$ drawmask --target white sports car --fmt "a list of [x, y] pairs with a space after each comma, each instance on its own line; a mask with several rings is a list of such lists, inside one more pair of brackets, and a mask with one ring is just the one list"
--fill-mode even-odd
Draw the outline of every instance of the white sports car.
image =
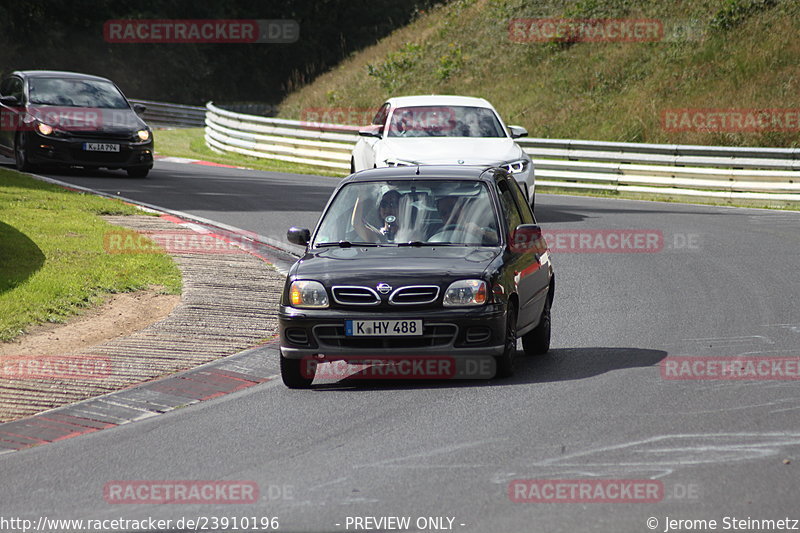
[[486, 99], [460, 96], [431, 95], [398, 97], [389, 99], [380, 107], [370, 126], [359, 131], [360, 138], [352, 153], [351, 172], [372, 168], [435, 164], [491, 165], [504, 167], [515, 176], [533, 207], [535, 195], [534, 170], [530, 158], [513, 139], [528, 135], [524, 127], [506, 126], [492, 105]]

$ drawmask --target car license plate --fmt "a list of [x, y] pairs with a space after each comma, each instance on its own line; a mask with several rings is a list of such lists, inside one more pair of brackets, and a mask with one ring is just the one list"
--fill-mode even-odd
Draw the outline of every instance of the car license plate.
[[83, 143], [83, 150], [86, 151], [112, 152], [120, 152], [120, 145], [111, 143]]
[[422, 319], [415, 319], [413, 320], [347, 320], [345, 323], [345, 332], [346, 336], [422, 336]]

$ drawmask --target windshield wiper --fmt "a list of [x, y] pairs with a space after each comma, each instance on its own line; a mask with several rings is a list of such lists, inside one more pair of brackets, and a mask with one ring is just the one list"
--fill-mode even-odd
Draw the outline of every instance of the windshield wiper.
[[427, 247], [452, 245], [454, 243], [448, 242], [436, 242], [414, 241], [395, 243], [400, 247]]
[[361, 242], [354, 242], [343, 240], [342, 241], [334, 242], [316, 243], [315, 247], [319, 248], [326, 247], [335, 247], [348, 248], [354, 246], [368, 246], [375, 247], [379, 245], [377, 243]]

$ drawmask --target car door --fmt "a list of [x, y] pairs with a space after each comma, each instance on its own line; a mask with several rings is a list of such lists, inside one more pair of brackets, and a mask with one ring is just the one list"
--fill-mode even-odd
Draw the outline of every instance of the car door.
[[[507, 263], [512, 270], [516, 290], [519, 300], [518, 329], [522, 330], [534, 323], [540, 315], [544, 304], [549, 282], [547, 269], [542, 267], [540, 255], [531, 249], [516, 250], [507, 245], [506, 257]], [[511, 242], [511, 235], [516, 227], [522, 224], [534, 224], [534, 218], [529, 206], [524, 199], [524, 195], [515, 179], [503, 173], [498, 175], [497, 181], [500, 203], [507, 226], [507, 242]]]
[[[353, 157], [354, 169], [357, 171], [375, 167], [376, 161], [375, 153], [376, 149], [376, 144], [382, 140], [382, 137], [370, 136], [361, 136], [358, 141], [353, 151]], [[380, 107], [372, 121], [371, 128], [381, 135], [385, 134], [386, 127], [386, 122], [388, 118], [390, 106], [388, 102]]]
[[0, 149], [9, 156], [13, 153], [14, 140], [17, 128], [20, 123], [21, 112], [23, 108], [23, 80], [15, 76], [12, 76], [7, 78], [0, 83], [0, 96], [13, 96], [17, 98], [17, 105], [6, 105], [0, 102]]

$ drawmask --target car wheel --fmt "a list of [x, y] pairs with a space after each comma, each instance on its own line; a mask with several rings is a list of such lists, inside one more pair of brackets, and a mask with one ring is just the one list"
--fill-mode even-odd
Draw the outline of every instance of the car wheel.
[[535, 212], [535, 190], [534, 192], [530, 197], [530, 202], [531, 210]]
[[[304, 359], [293, 359], [287, 358], [280, 354], [280, 365], [282, 381], [288, 388], [297, 389], [305, 389], [310, 388], [314, 378], [311, 370], [315, 371], [316, 363], [311, 367], [306, 369], [303, 373], [302, 364], [308, 360]], [[308, 377], [309, 373], [312, 376]]]
[[509, 307], [507, 314], [506, 325], [504, 337], [504, 350], [502, 355], [496, 357], [497, 377], [509, 377], [513, 375], [514, 371], [514, 365], [516, 352], [517, 332], [517, 313], [515, 308]]
[[126, 170], [129, 177], [134, 178], [143, 178], [147, 176], [149, 172], [150, 168], [148, 167], [134, 167], [126, 169]]
[[354, 158], [351, 158], [350, 167], [350, 172], [351, 174], [356, 172]]
[[23, 134], [18, 134], [16, 138], [14, 147], [15, 165], [18, 171], [27, 172], [33, 170], [33, 165], [28, 161], [25, 137]]
[[551, 333], [551, 301], [549, 297], [546, 300], [538, 326], [526, 334], [522, 338], [523, 349], [526, 355], [541, 355], [547, 353], [550, 347]]

